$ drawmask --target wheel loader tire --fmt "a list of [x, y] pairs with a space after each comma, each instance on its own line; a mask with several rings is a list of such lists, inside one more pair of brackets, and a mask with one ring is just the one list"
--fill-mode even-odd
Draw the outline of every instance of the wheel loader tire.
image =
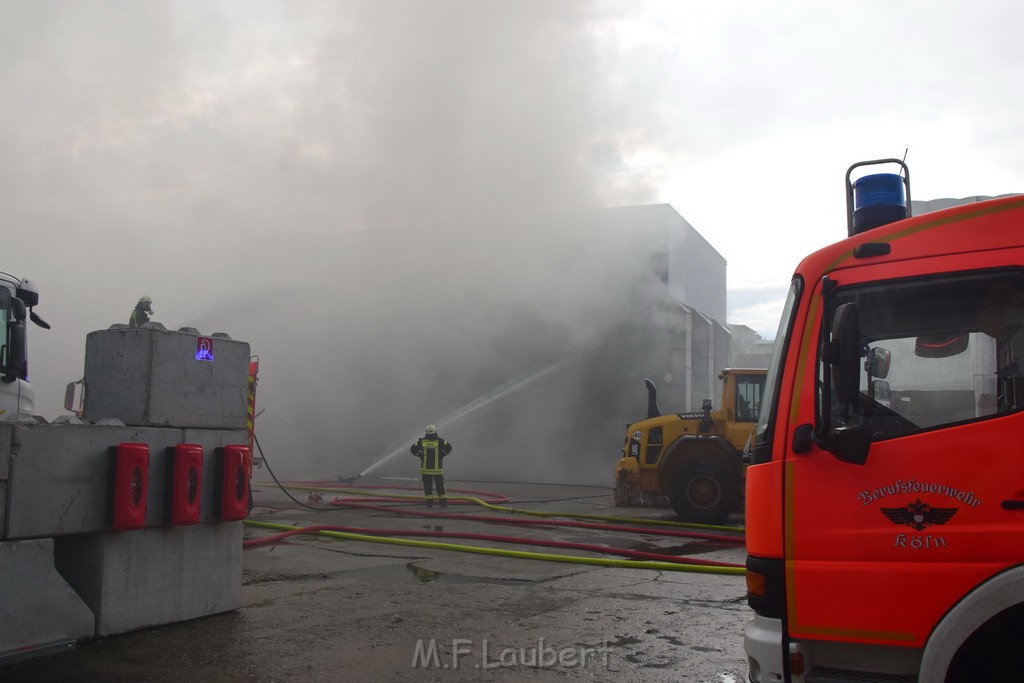
[[727, 463], [715, 457], [697, 456], [683, 461], [673, 479], [671, 498], [671, 506], [682, 521], [701, 523], [717, 523], [722, 521], [731, 513], [737, 509], [739, 494], [739, 481], [737, 475]]

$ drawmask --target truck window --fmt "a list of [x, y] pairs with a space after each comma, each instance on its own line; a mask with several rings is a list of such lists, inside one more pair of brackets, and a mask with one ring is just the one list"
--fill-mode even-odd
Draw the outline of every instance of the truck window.
[[765, 379], [764, 375], [737, 375], [736, 380], [736, 400], [735, 413], [737, 421], [746, 422], [757, 422], [764, 391]]
[[[795, 277], [791, 284], [780, 320], [763, 386], [763, 394], [760, 401], [758, 420], [753, 432], [751, 452], [748, 457], [751, 464], [769, 462], [772, 458], [771, 446], [778, 408], [776, 402], [783, 373], [783, 360], [786, 354], [796, 309], [803, 289], [803, 280], [799, 277]], [[765, 406], [766, 410], [760, 410], [760, 406]]]
[[10, 291], [3, 287], [0, 287], [0, 367], [6, 368], [8, 364], [9, 352], [8, 322], [10, 318], [10, 300], [11, 296]]
[[[1024, 369], [1018, 363], [1024, 355], [1024, 271], [988, 272], [880, 283], [839, 289], [829, 300], [831, 312], [842, 303], [856, 302], [860, 325], [861, 351], [860, 389], [857, 401], [846, 404], [832, 401], [832, 427], [847, 425], [865, 428], [876, 441], [1011, 412], [1024, 406]], [[818, 377], [831, 382], [831, 374], [822, 370]]]

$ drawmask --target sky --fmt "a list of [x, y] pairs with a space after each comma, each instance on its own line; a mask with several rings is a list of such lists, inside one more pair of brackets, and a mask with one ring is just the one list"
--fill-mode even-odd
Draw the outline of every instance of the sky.
[[[844, 173], [857, 160], [906, 156], [916, 200], [1024, 191], [1021, 109], [1024, 56], [1016, 31], [1024, 19], [1024, 7], [1011, 2], [865, 0], [857, 4], [792, 0], [718, 3], [515, 0], [333, 1], [212, 0], [207, 2], [6, 0], [0, 9], [0, 218], [5, 226], [4, 271], [33, 279], [42, 293], [38, 312], [54, 330], [32, 329], [31, 368], [43, 415], [59, 412], [65, 382], [80, 378], [85, 333], [126, 319], [139, 295], [153, 296], [157, 321], [246, 339], [266, 362], [267, 418], [315, 432], [339, 405], [376, 391], [384, 374], [419, 375], [417, 332], [448, 316], [448, 333], [427, 335], [435, 346], [456, 348], [473, 372], [499, 385], [561, 359], [541, 352], [556, 340], [598, 341], [609, 326], [595, 300], [617, 297], [614, 259], [576, 268], [578, 254], [618, 248], [561, 216], [596, 207], [669, 202], [728, 262], [729, 320], [773, 338], [788, 279], [802, 256], [845, 235]], [[375, 369], [373, 374], [331, 373], [329, 391], [316, 384], [341, 360]], [[530, 353], [509, 342], [513, 330], [531, 330]], [[329, 438], [308, 448], [343, 449]], [[478, 349], [502, 349], [498, 363]], [[393, 393], [413, 394], [411, 378]]]
[[1016, 84], [1024, 80], [1024, 52], [1016, 43], [1012, 29], [1024, 9], [1007, 2], [945, 2], [732, 2], [697, 10], [692, 3], [656, 4], [619, 30], [630, 68], [646, 75], [630, 86], [657, 93], [658, 134], [639, 147], [632, 159], [658, 177], [656, 196], [677, 208], [729, 261], [730, 322], [747, 324], [772, 339], [780, 310], [780, 292], [802, 255], [845, 236], [844, 174], [851, 164], [864, 160], [906, 157], [915, 200], [1022, 192], [1024, 167], [1019, 157], [1022, 127]]

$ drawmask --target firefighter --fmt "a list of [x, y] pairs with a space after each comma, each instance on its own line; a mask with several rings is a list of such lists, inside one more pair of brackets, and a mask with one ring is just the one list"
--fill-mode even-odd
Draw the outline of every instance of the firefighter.
[[147, 295], [143, 295], [135, 306], [130, 316], [129, 327], [134, 329], [141, 327], [151, 320], [149, 315], [153, 314], [152, 303], [152, 298]]
[[435, 485], [441, 508], [447, 508], [447, 501], [442, 466], [443, 458], [451, 452], [453, 446], [438, 435], [435, 425], [427, 425], [425, 435], [417, 440], [410, 448], [412, 454], [420, 459], [420, 469], [424, 490], [424, 496], [427, 507], [433, 507], [432, 490]]

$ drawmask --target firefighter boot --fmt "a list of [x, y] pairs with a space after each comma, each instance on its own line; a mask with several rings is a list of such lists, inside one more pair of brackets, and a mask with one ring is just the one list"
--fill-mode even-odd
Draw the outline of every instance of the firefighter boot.
[[428, 499], [427, 501], [426, 499], [426, 505], [428, 508], [432, 508], [433, 506], [433, 501], [432, 499]]
[[440, 507], [443, 508], [447, 508], [448, 503], [446, 498], [441, 498], [439, 499], [440, 503]]

